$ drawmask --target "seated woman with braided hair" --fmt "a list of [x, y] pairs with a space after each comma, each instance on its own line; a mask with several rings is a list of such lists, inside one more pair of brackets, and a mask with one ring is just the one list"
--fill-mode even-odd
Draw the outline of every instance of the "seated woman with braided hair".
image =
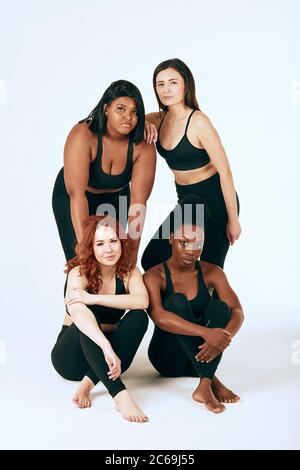
[[131, 364], [148, 326], [148, 315], [144, 309], [148, 307], [148, 295], [140, 272], [137, 267], [130, 271], [128, 267], [125, 231], [117, 220], [109, 216], [89, 216], [81, 239], [76, 248], [76, 256], [68, 261], [66, 271], [68, 275], [65, 302], [67, 310], [64, 323], [51, 354], [53, 366], [63, 378], [81, 382], [73, 397], [73, 401], [79, 408], [85, 408], [91, 405], [90, 391], [100, 380], [115, 401], [116, 408], [126, 420], [140, 423], [148, 421], [147, 416], [143, 413], [132, 399], [120, 377], [121, 373], [127, 370]]
[[[200, 206], [201, 201], [196, 195], [186, 195], [174, 210], [183, 209], [183, 220], [174, 216], [173, 227], [169, 239], [173, 254], [166, 262], [156, 265], [144, 274], [144, 281], [147, 287], [150, 300], [149, 313], [155, 324], [154, 332], [148, 350], [149, 359], [156, 370], [162, 375], [168, 377], [190, 376], [200, 378], [199, 382], [191, 397], [196, 401], [204, 404], [208, 410], [218, 414], [225, 409], [224, 403], [236, 403], [240, 398], [219, 381], [215, 374], [224, 350], [229, 346], [232, 339], [241, 327], [243, 320], [243, 312], [239, 299], [231, 287], [224, 272], [219, 266], [199, 260], [204, 242], [204, 222], [207, 217], [204, 205]], [[197, 213], [198, 207], [204, 207], [204, 216], [200, 222]], [[210, 294], [210, 289], [216, 289], [219, 300], [213, 300]], [[192, 204], [192, 212], [185, 211], [187, 204]]]

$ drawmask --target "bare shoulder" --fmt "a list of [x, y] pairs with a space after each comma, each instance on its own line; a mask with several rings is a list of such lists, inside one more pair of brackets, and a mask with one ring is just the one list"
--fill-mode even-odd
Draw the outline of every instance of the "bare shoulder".
[[124, 281], [128, 282], [130, 279], [135, 278], [142, 278], [142, 275], [138, 267], [136, 265], [132, 270], [127, 272], [124, 276]]
[[75, 268], [72, 268], [68, 275], [68, 278], [71, 279], [86, 279], [84, 275], [83, 277], [80, 273], [80, 269], [79, 266], [75, 266]]
[[150, 283], [154, 282], [160, 284], [163, 280], [163, 268], [162, 263], [151, 268], [143, 274], [143, 278], [146, 284], [147, 282]]
[[89, 124], [86, 122], [81, 122], [83, 123], [78, 123], [73, 126], [68, 135], [67, 141], [71, 141], [82, 142], [87, 142], [88, 144], [92, 138], [93, 134], [91, 130], [89, 128]]
[[86, 277], [81, 275], [79, 266], [75, 266], [77, 267], [72, 268], [68, 274], [68, 284], [72, 284], [72, 286], [76, 286], [75, 285], [84, 289], [87, 285], [88, 283]]
[[225, 275], [225, 274], [222, 268], [221, 268], [217, 265], [204, 261], [200, 261], [200, 264], [203, 275], [210, 277], [214, 276], [221, 277]]
[[144, 139], [143, 141], [137, 144], [135, 144], [135, 148], [136, 148], [141, 152], [145, 153], [146, 152], [151, 153], [149, 152], [155, 151], [155, 148], [154, 143], [148, 144]]
[[211, 127], [212, 125], [211, 121], [207, 115], [201, 111], [200, 110], [196, 110], [193, 114], [191, 120], [196, 127], [200, 129], [205, 129], [203, 128]]
[[146, 120], [150, 122], [156, 126], [157, 127], [158, 127], [161, 119], [163, 115], [161, 112], [151, 112], [153, 113], [148, 113], [146, 116]]

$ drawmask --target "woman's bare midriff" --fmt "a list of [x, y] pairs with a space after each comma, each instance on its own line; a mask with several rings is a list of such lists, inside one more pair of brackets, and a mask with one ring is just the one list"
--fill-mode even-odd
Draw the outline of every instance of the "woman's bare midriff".
[[96, 189], [89, 186], [87, 186], [86, 190], [94, 194], [111, 193], [120, 191], [123, 188], [111, 189]]
[[203, 167], [192, 170], [180, 171], [182, 170], [172, 170], [175, 178], [176, 183], [180, 185], [187, 185], [194, 184], [207, 179], [217, 173], [216, 167], [210, 163], [209, 163]]
[[[115, 324], [109, 324], [102, 323], [98, 324], [100, 328], [103, 333], [108, 332], [112, 332], [117, 330], [119, 323]], [[67, 314], [65, 314], [65, 316], [63, 324], [65, 326], [70, 326], [73, 322], [72, 318]]]

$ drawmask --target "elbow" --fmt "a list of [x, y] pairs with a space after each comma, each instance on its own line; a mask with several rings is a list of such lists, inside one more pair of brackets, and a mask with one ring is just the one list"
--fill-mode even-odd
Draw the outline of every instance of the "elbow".
[[232, 172], [229, 166], [224, 167], [226, 168], [221, 168], [219, 171], [220, 176], [221, 180], [222, 178], [225, 179], [232, 179], [233, 177]]
[[133, 204], [145, 206], [146, 209], [147, 203], [148, 198], [144, 197], [136, 197], [132, 195], [131, 198], [130, 203], [131, 207]]
[[149, 300], [148, 296], [139, 296], [138, 303], [138, 304], [137, 308], [145, 310], [148, 309], [149, 305]]
[[84, 192], [79, 190], [76, 188], [75, 188], [72, 187], [67, 189], [67, 193], [69, 194], [71, 202], [79, 200], [85, 198], [85, 194]]
[[162, 315], [158, 312], [152, 311], [151, 313], [151, 317], [153, 320], [156, 326], [163, 330], [167, 329], [166, 328], [166, 322]]

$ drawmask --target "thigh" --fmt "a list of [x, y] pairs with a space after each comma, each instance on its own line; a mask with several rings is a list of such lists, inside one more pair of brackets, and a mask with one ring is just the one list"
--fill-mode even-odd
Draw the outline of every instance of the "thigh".
[[80, 341], [80, 333], [74, 322], [72, 325], [65, 327], [65, 331], [60, 334], [51, 354], [52, 363], [57, 372], [63, 377], [69, 380], [81, 380], [90, 368], [89, 364], [87, 362], [83, 353]]
[[62, 246], [64, 251], [65, 257], [67, 261], [76, 255], [74, 250], [76, 242], [76, 237], [71, 217], [70, 206], [70, 198], [66, 190], [64, 180], [63, 168], [59, 173], [56, 179], [52, 196], [52, 206]]

